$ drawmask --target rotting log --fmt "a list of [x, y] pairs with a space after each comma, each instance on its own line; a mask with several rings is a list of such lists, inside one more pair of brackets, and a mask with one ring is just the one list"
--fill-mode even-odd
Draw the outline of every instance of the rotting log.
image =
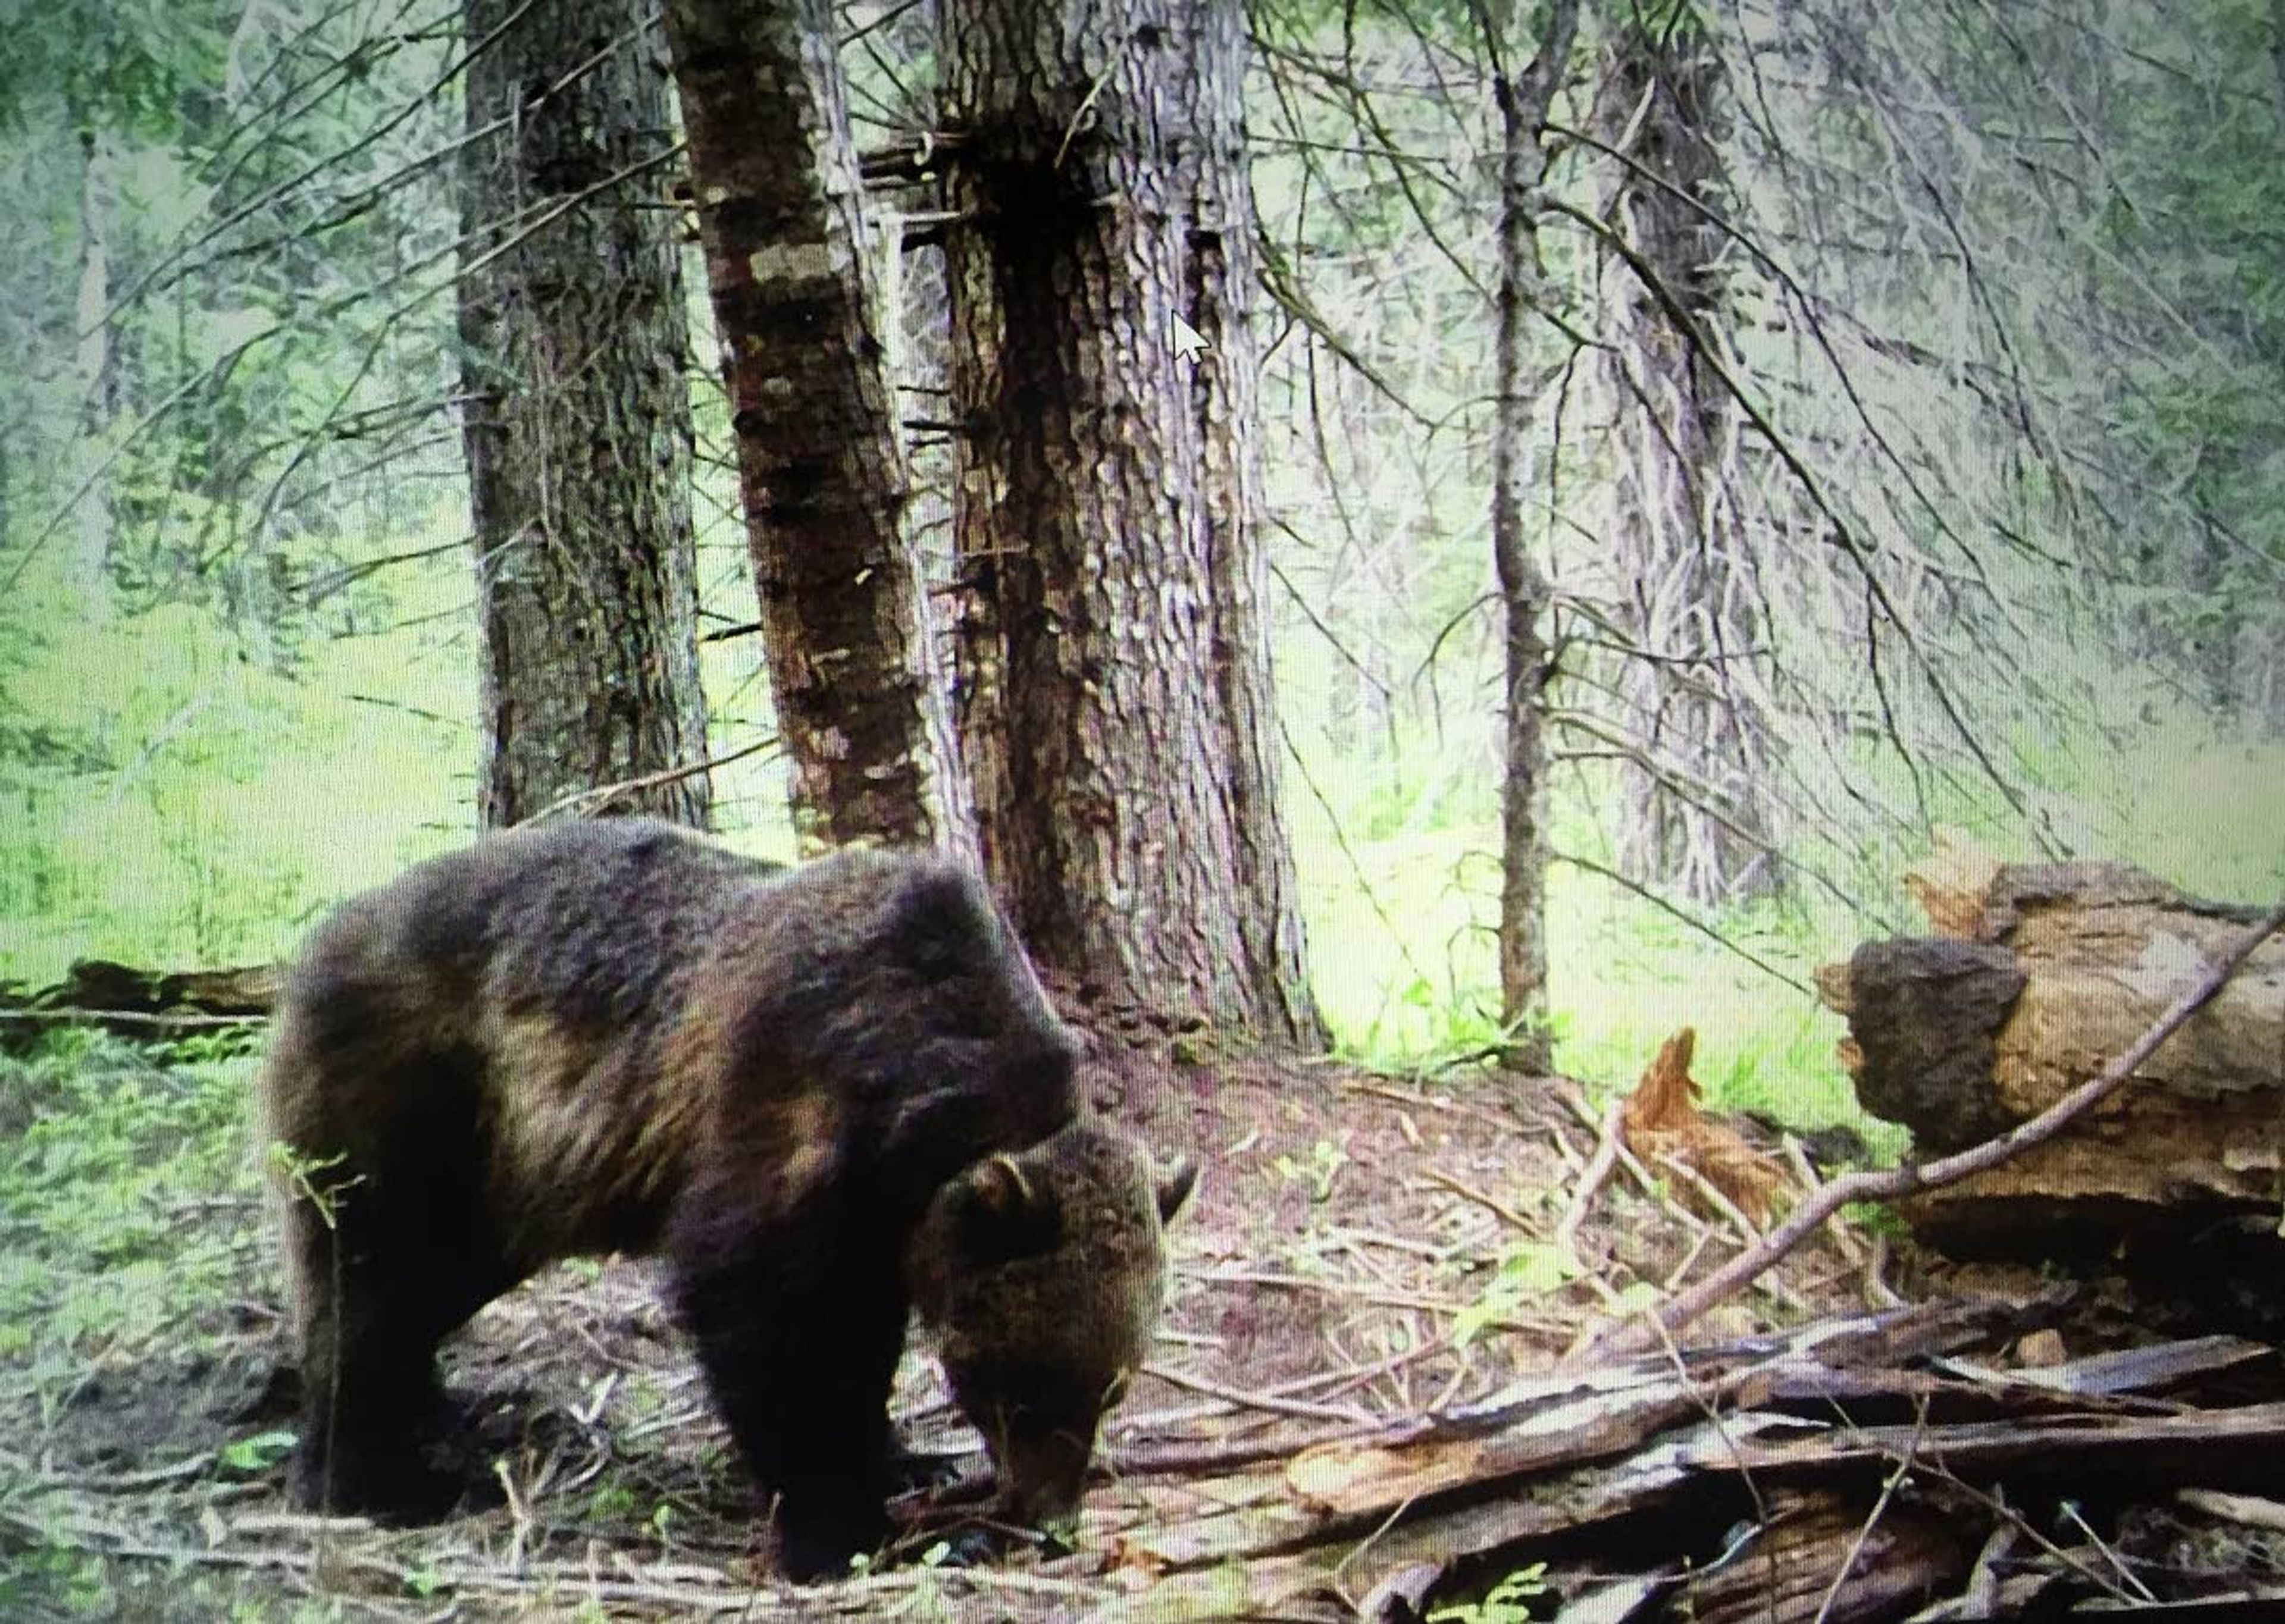
[[[2259, 910], [2197, 900], [2140, 870], [2118, 863], [2005, 865], [1952, 846], [1914, 871], [1905, 882], [1939, 935], [1863, 945], [1847, 964], [1819, 971], [1820, 994], [1850, 1023], [1841, 1053], [1866, 1110], [1911, 1128], [1920, 1154], [1948, 1152], [2028, 1121], [2098, 1073], [2242, 937]], [[1924, 1241], [1964, 1255], [2107, 1256], [2123, 1241], [2172, 1249], [2190, 1236], [2238, 1236], [2244, 1220], [2273, 1210], [2285, 1161], [2285, 938], [2273, 938], [2255, 950], [2225, 987], [2137, 1068], [2128, 1084], [2058, 1134], [1951, 1186], [1916, 1196], [1900, 1208]]]
[[[1090, 1615], [1179, 1620], [1241, 1617], [1414, 1621], [1452, 1589], [1543, 1561], [1563, 1602], [1590, 1594], [1633, 1595], [1653, 1618], [1888, 1620], [1962, 1591], [1994, 1531], [2096, 1495], [2163, 1497], [2178, 1487], [2265, 1490], [2285, 1471], [2285, 1403], [2200, 1408], [2213, 1394], [2279, 1392], [2277, 1351], [2243, 1338], [2208, 1338], [2010, 1369], [2004, 1351], [2066, 1304], [1950, 1304], [1831, 1322], [1726, 1348], [1664, 1352], [1595, 1371], [1535, 1377], [1465, 1411], [1397, 1419], [1374, 1435], [1297, 1447], [1284, 1463], [1152, 1489], [1154, 1516], [1105, 1540], [1111, 1573], [1128, 1597]], [[1050, 1565], [1077, 1575], [1090, 1557]]]
[[30, 992], [16, 983], [0, 983], [0, 1042], [61, 1027], [95, 1026], [130, 1039], [167, 1039], [199, 1031], [247, 1026], [265, 1018], [276, 995], [281, 971], [275, 964], [171, 971], [144, 969], [98, 958], [74, 961], [61, 982]]

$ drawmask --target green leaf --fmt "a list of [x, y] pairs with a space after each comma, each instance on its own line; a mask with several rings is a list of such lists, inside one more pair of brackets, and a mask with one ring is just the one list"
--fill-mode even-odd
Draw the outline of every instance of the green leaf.
[[291, 1431], [278, 1430], [257, 1433], [224, 1446], [217, 1455], [224, 1469], [243, 1475], [255, 1475], [267, 1471], [284, 1459], [293, 1449], [298, 1436]]

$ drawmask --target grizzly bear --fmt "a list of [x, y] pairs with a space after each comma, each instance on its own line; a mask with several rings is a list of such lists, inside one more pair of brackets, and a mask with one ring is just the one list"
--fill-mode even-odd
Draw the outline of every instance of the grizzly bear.
[[1075, 1045], [977, 878], [942, 858], [852, 850], [791, 869], [749, 859], [664, 823], [614, 820], [497, 833], [343, 905], [314, 930], [286, 980], [259, 1087], [300, 1346], [303, 1408], [293, 1489], [304, 1504], [407, 1519], [443, 1513], [459, 1487], [423, 1459], [424, 1428], [442, 1411], [436, 1347], [478, 1308], [554, 1259], [613, 1251], [660, 1254], [720, 1416], [775, 1518], [781, 1567], [798, 1578], [829, 1573], [880, 1542], [900, 1458], [885, 1409], [911, 1305], [934, 1334], [959, 1402], [985, 1440], [1013, 1510], [1036, 1520], [1074, 1505], [1101, 1415], [1146, 1351], [1164, 1281], [1161, 1228], [1190, 1188], [1187, 1168], [1159, 1183], [1140, 1146], [1080, 1110]]

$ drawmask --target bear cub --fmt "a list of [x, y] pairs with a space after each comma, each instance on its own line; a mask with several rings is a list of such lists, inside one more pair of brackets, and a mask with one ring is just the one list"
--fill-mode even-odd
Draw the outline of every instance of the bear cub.
[[885, 1408], [910, 1306], [920, 1309], [962, 1409], [985, 1438], [1011, 1510], [1036, 1521], [1075, 1506], [1102, 1415], [1147, 1352], [1165, 1282], [1162, 1230], [1190, 1189], [1187, 1165], [1161, 1179], [1142, 1146], [1081, 1110], [1072, 1075], [1077, 1048], [977, 877], [942, 858], [852, 850], [791, 869], [746, 859], [664, 823], [616, 819], [494, 834], [342, 906], [313, 931], [285, 982], [258, 1089], [299, 1341], [304, 1406], [293, 1487], [304, 1504], [405, 1519], [448, 1510], [459, 1485], [430, 1471], [420, 1446], [442, 1408], [436, 1346], [478, 1308], [555, 1259], [616, 1251], [661, 1255], [719, 1414], [775, 1516], [780, 1565], [797, 1578], [833, 1573], [883, 1539], [901, 1459]]

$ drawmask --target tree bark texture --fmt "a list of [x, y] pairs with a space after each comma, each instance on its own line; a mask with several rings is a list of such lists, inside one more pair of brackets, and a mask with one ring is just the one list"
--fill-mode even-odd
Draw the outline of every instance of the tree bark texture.
[[666, 193], [671, 150], [665, 77], [640, 8], [619, 0], [466, 0], [467, 134], [461, 161], [464, 242], [459, 292], [466, 444], [483, 632], [482, 818], [488, 828], [518, 823], [588, 789], [652, 777], [664, 781], [577, 804], [583, 812], [649, 812], [703, 826], [711, 796], [704, 773], [664, 777], [705, 758], [705, 712], [696, 655], [697, 584], [689, 503], [691, 429], [686, 371], [688, 341], [679, 252]]
[[[1503, 1021], [1512, 1033], [1509, 1060], [1525, 1071], [1543, 1074], [1552, 1067], [1546, 988], [1545, 883], [1548, 861], [1546, 700], [1551, 660], [1544, 627], [1553, 588], [1531, 549], [1525, 520], [1535, 388], [1528, 374], [1527, 329], [1535, 290], [1545, 282], [1538, 226], [1547, 159], [1542, 131], [1554, 93], [1562, 83], [1579, 18], [1577, 0], [1559, 0], [1549, 11], [1543, 37], [1526, 43], [1512, 18], [1494, 45], [1501, 66], [1494, 84], [1502, 138], [1496, 320], [1492, 535], [1503, 610], [1504, 664], [1501, 895], [1498, 942]], [[1526, 67], [1519, 59], [1527, 49], [1535, 51]]]
[[[1724, 232], [1695, 205], [1719, 208], [1729, 190], [1716, 142], [1727, 87], [1723, 64], [1705, 30], [1685, 20], [1664, 27], [1633, 18], [1617, 27], [1597, 113], [1600, 138], [1629, 159], [1606, 213], [1631, 246], [1641, 269], [1608, 256], [1613, 343], [1598, 358], [1616, 431], [1611, 444], [1617, 463], [1607, 534], [1628, 597], [1618, 611], [1642, 657], [1623, 657], [1614, 685], [1624, 710], [1620, 721], [1643, 754], [1623, 765], [1616, 853], [1621, 871], [1636, 883], [1701, 904], [1733, 900], [1774, 889], [1763, 783], [1770, 772], [1767, 729], [1751, 679], [1757, 637], [1747, 522], [1739, 506], [1739, 412], [1700, 350], [1730, 326]], [[1663, 300], [1642, 282], [1645, 272], [1664, 287]]]
[[889, 321], [879, 299], [836, 42], [836, 12], [824, 0], [753, 6], [713, 0], [668, 0], [664, 13], [690, 145], [693, 177], [739, 457], [742, 492], [781, 729], [793, 765], [797, 831], [813, 846], [871, 836], [896, 842], [965, 843], [954, 772], [941, 759], [949, 729], [933, 730], [920, 572], [903, 523], [909, 487], [887, 361]]
[[1233, 0], [988, 0], [943, 9], [944, 116], [963, 140], [953, 179], [959, 220], [946, 243], [954, 322], [952, 386], [959, 425], [954, 537], [965, 598], [960, 632], [961, 721], [985, 860], [1034, 953], [1110, 999], [1191, 1006], [1225, 1024], [1310, 1042], [1323, 1036], [1306, 985], [1290, 852], [1279, 818], [1256, 504], [1253, 227], [1238, 99], [1246, 35]]

